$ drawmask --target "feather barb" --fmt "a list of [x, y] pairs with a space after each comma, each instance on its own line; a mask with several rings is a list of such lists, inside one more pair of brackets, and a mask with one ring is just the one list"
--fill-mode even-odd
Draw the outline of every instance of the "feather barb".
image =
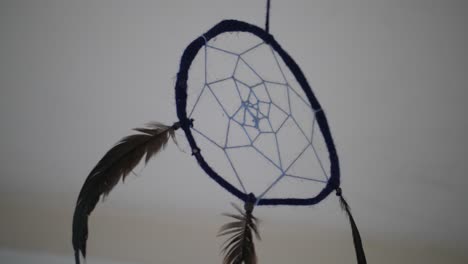
[[224, 215], [235, 219], [235, 221], [227, 223], [220, 228], [218, 236], [225, 236], [230, 235], [230, 237], [226, 240], [222, 246], [222, 252], [224, 255], [223, 264], [239, 264], [243, 263], [248, 264], [257, 264], [257, 259], [254, 242], [253, 233], [258, 240], [261, 240], [257, 226], [259, 220], [251, 214], [255, 204], [248, 202], [244, 205], [245, 211], [244, 213], [236, 204], [232, 204], [239, 213], [239, 215], [225, 213]]
[[175, 132], [180, 126], [179, 122], [175, 123], [171, 127], [157, 122], [149, 123], [146, 128], [135, 128], [134, 130], [140, 133], [125, 137], [109, 150], [91, 171], [86, 180], [79, 194], [73, 218], [73, 236], [72, 240], [75, 253], [75, 258], [76, 264], [80, 264], [80, 253], [86, 258], [86, 243], [88, 235], [88, 218], [98, 202], [101, 196], [106, 197], [119, 181], [120, 179], [124, 180], [127, 175], [139, 164], [145, 155], [145, 164], [155, 155], [165, 147], [171, 137], [175, 142]]

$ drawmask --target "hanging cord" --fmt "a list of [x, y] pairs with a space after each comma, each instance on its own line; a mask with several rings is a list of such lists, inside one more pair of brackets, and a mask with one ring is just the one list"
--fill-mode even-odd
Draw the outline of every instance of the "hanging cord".
[[358, 264], [365, 264], [367, 263], [364, 251], [362, 244], [362, 241], [357, 227], [353, 217], [351, 213], [351, 210], [348, 204], [344, 198], [342, 194], [342, 192], [341, 188], [337, 188], [336, 190], [336, 194], [338, 197], [339, 195], [341, 208], [347, 213], [351, 226], [355, 250]]
[[265, 30], [268, 34], [269, 32], [269, 25], [270, 9], [270, 0], [267, 0], [266, 15]]

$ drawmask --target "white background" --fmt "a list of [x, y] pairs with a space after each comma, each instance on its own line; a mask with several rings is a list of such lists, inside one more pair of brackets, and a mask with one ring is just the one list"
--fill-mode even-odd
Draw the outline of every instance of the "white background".
[[[468, 65], [467, 4], [462, 0], [359, 0], [281, 1], [272, 2], [271, 32], [302, 68], [327, 114], [340, 157], [342, 169], [342, 187], [358, 223], [370, 263], [467, 263], [468, 236], [466, 203], [468, 131], [467, 86]], [[190, 42], [222, 19], [232, 18], [260, 25], [264, 25], [265, 1], [184, 0], [146, 1], [39, 1], [3, 0], [0, 4], [0, 247], [0, 263], [72, 263], [71, 218], [79, 190], [87, 174], [108, 148], [133, 128], [153, 120], [171, 123], [175, 121], [174, 84], [180, 56]], [[219, 213], [231, 210], [229, 204], [234, 199], [204, 174], [191, 156], [171, 145], [136, 177], [129, 177], [125, 184], [117, 187], [104, 203], [98, 205], [90, 221], [89, 263], [220, 263], [219, 246], [223, 240], [215, 238], [218, 227], [227, 220]], [[255, 214], [263, 220], [261, 227], [264, 241], [257, 243], [260, 263], [353, 263], [355, 258], [349, 225], [332, 194], [321, 205], [305, 208], [276, 207], [256, 209]]]

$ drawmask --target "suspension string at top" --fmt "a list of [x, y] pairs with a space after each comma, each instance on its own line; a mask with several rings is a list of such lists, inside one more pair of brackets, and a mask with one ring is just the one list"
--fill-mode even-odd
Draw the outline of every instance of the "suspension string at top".
[[269, 25], [270, 9], [270, 0], [267, 0], [266, 15], [265, 30], [268, 34], [269, 32]]

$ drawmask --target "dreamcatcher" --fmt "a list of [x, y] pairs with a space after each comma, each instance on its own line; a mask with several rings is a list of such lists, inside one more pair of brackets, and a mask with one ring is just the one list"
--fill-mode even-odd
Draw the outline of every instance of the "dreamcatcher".
[[[180, 128], [184, 131], [193, 155], [202, 169], [222, 187], [244, 203], [243, 209], [233, 204], [239, 214], [224, 214], [234, 220], [221, 227], [219, 235], [229, 237], [222, 247], [225, 264], [257, 263], [254, 240], [260, 237], [253, 211], [256, 206], [271, 205], [286, 205], [305, 206], [319, 203], [334, 190], [339, 198], [342, 207], [349, 217], [358, 263], [362, 264], [366, 261], [359, 233], [347, 203], [344, 199], [340, 187], [339, 161], [324, 111], [312, 91], [303, 73], [295, 62], [269, 33], [269, 0], [267, 3], [266, 30], [250, 24], [234, 20], [224, 20], [190, 43], [183, 53], [175, 87], [178, 122], [170, 126], [154, 122], [143, 128], [137, 128], [138, 134], [125, 137], [106, 153], [90, 173], [78, 197], [73, 222], [73, 241], [76, 263], [80, 263], [80, 252], [85, 258], [88, 229], [88, 217], [95, 207], [101, 196], [106, 196], [119, 181], [124, 179], [140, 162], [144, 156], [146, 163], [165, 146], [170, 138], [175, 139], [175, 131]], [[302, 190], [284, 197], [280, 196], [284, 190]]]

